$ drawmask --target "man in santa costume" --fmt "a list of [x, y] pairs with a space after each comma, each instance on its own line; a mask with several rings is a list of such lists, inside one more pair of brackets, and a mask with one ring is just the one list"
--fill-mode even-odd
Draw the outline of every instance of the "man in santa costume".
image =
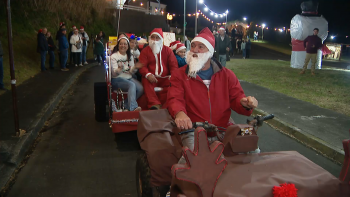
[[144, 89], [145, 94], [148, 100], [148, 109], [159, 109], [163, 106], [155, 91], [155, 87], [159, 87], [162, 88], [170, 86], [169, 80], [170, 76], [178, 67], [177, 61], [175, 56], [172, 50], [168, 47], [163, 45], [163, 32], [161, 28], [155, 28], [150, 35], [149, 46], [143, 49], [140, 55], [139, 59], [139, 63], [143, 64], [143, 67], [139, 71], [143, 77], [142, 82]]
[[[230, 125], [229, 121], [231, 113], [231, 109], [239, 114], [250, 116], [254, 108], [258, 107], [258, 101], [253, 97], [245, 95], [241, 86], [235, 74], [230, 70], [222, 66], [216, 59], [212, 59], [214, 53], [215, 39], [209, 28], [205, 28], [191, 41], [191, 50], [187, 52], [186, 61], [188, 65], [178, 69], [173, 72], [170, 81], [171, 85], [168, 91], [168, 108], [169, 112], [174, 119], [178, 128], [187, 130], [192, 128], [192, 122], [203, 122], [207, 121], [217, 126], [226, 128]], [[194, 146], [194, 131], [186, 134], [181, 135], [183, 146], [186, 146], [193, 151]], [[213, 137], [208, 134], [208, 137]]]

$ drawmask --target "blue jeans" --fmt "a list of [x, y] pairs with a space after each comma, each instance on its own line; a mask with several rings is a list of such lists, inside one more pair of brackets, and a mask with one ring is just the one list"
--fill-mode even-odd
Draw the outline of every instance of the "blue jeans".
[[46, 70], [45, 66], [46, 58], [47, 51], [40, 51], [41, 61], [41, 71], [45, 71]]
[[102, 63], [104, 63], [105, 59], [105, 54], [100, 54], [102, 55], [97, 55], [97, 61], [99, 64], [102, 58]]
[[226, 67], [226, 57], [227, 59], [226, 55], [227, 54], [223, 55], [219, 55], [219, 61], [223, 67]]
[[49, 57], [50, 59], [49, 60], [50, 68], [54, 68], [55, 58], [55, 56], [54, 51], [50, 50], [49, 51]]
[[112, 78], [111, 84], [112, 84], [113, 89], [117, 89], [119, 88], [124, 92], [128, 92], [128, 99], [126, 103], [126, 108], [130, 111], [131, 111], [135, 110], [138, 106], [137, 100], [143, 93], [144, 92], [143, 87], [141, 83], [135, 79], [131, 78], [132, 79], [127, 79], [119, 77], [117, 78]]
[[3, 89], [4, 87], [3, 79], [4, 75], [3, 70], [3, 58], [4, 57], [0, 56], [0, 89]]
[[60, 52], [61, 65], [61, 69], [65, 69], [66, 68], [66, 64], [68, 59], [68, 50], [63, 50], [61, 51]]
[[82, 51], [80, 57], [80, 58], [82, 62], [83, 65], [86, 61], [86, 54], [87, 46], [82, 46]]
[[241, 50], [243, 51], [243, 56], [245, 59], [246, 55], [246, 49]]

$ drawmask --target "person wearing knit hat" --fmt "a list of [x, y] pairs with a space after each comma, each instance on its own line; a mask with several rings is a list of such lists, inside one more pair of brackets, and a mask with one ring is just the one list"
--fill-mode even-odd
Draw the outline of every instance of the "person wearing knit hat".
[[89, 41], [89, 37], [87, 33], [85, 31], [83, 26], [81, 26], [80, 29], [80, 33], [83, 45], [82, 43], [82, 51], [81, 56], [82, 64], [88, 65], [87, 64], [89, 63], [86, 60], [86, 53]]
[[169, 86], [169, 77], [178, 67], [175, 55], [171, 49], [163, 44], [164, 37], [163, 36], [163, 32], [161, 28], [156, 28], [150, 33], [149, 45], [142, 50], [139, 59], [139, 63], [143, 64], [143, 67], [139, 71], [142, 76], [142, 83], [144, 87], [144, 91], [148, 101], [148, 105], [149, 109], [160, 109], [162, 104], [164, 104], [166, 100], [166, 92], [164, 92], [165, 97], [159, 98], [156, 93], [155, 90], [156, 87], [165, 88]]
[[219, 35], [215, 36], [215, 58], [220, 62], [223, 67], [226, 67], [226, 60], [229, 59], [229, 52], [232, 48], [231, 42], [229, 37], [228, 36], [225, 32], [225, 27], [220, 27], [219, 30]]
[[175, 51], [175, 56], [177, 60], [178, 64], [179, 69], [180, 68], [186, 65], [186, 63], [187, 65], [185, 56], [186, 54], [186, 48], [184, 44], [180, 43], [179, 45], [178, 43]]
[[[169, 114], [173, 117], [178, 128], [184, 130], [192, 129], [192, 122], [203, 122], [207, 121], [219, 127], [227, 128], [231, 123], [229, 121], [232, 110], [239, 114], [250, 116], [253, 110], [258, 105], [258, 101], [254, 97], [246, 96], [235, 74], [230, 70], [222, 66], [213, 56], [215, 43], [215, 39], [209, 28], [205, 28], [195, 37], [191, 43], [191, 49], [186, 56], [187, 65], [174, 71], [170, 80], [171, 85], [168, 91], [168, 99], [167, 101]], [[193, 151], [194, 147], [194, 132], [190, 132], [181, 136], [183, 146], [186, 146]], [[182, 157], [178, 163], [186, 163], [186, 160]], [[218, 139], [209, 132], [207, 137], [212, 137], [217, 140]], [[170, 178], [171, 167], [169, 165], [169, 176]]]

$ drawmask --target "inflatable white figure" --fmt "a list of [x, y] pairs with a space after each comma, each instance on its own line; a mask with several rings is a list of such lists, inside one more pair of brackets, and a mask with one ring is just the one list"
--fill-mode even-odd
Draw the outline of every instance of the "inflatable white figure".
[[[328, 35], [328, 22], [323, 16], [319, 16], [317, 12], [318, 8], [318, 5], [310, 1], [308, 2], [304, 2], [301, 4], [302, 14], [298, 14], [293, 17], [291, 21], [290, 30], [292, 40], [292, 44], [291, 67], [296, 68], [302, 69], [305, 61], [306, 53], [304, 45], [304, 40], [309, 36], [313, 34], [314, 27], [319, 29], [318, 35], [324, 43]], [[323, 50], [319, 49], [317, 54], [316, 69], [321, 69], [322, 65], [321, 66], [322, 60], [322, 51]], [[311, 67], [311, 61], [310, 61], [307, 68], [310, 69]]]

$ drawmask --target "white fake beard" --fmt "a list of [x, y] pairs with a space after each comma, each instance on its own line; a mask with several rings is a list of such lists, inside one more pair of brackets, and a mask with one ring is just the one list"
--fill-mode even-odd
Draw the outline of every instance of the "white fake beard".
[[196, 53], [198, 57], [193, 57], [194, 52], [188, 51], [186, 54], [186, 61], [189, 66], [189, 71], [188, 76], [194, 78], [195, 78], [198, 72], [204, 67], [207, 62], [213, 55], [214, 54], [209, 51], [205, 53]]
[[152, 51], [154, 54], [158, 54], [161, 50], [163, 45], [163, 41], [162, 39], [158, 41], [150, 40], [149, 43], [150, 48], [151, 46]]

